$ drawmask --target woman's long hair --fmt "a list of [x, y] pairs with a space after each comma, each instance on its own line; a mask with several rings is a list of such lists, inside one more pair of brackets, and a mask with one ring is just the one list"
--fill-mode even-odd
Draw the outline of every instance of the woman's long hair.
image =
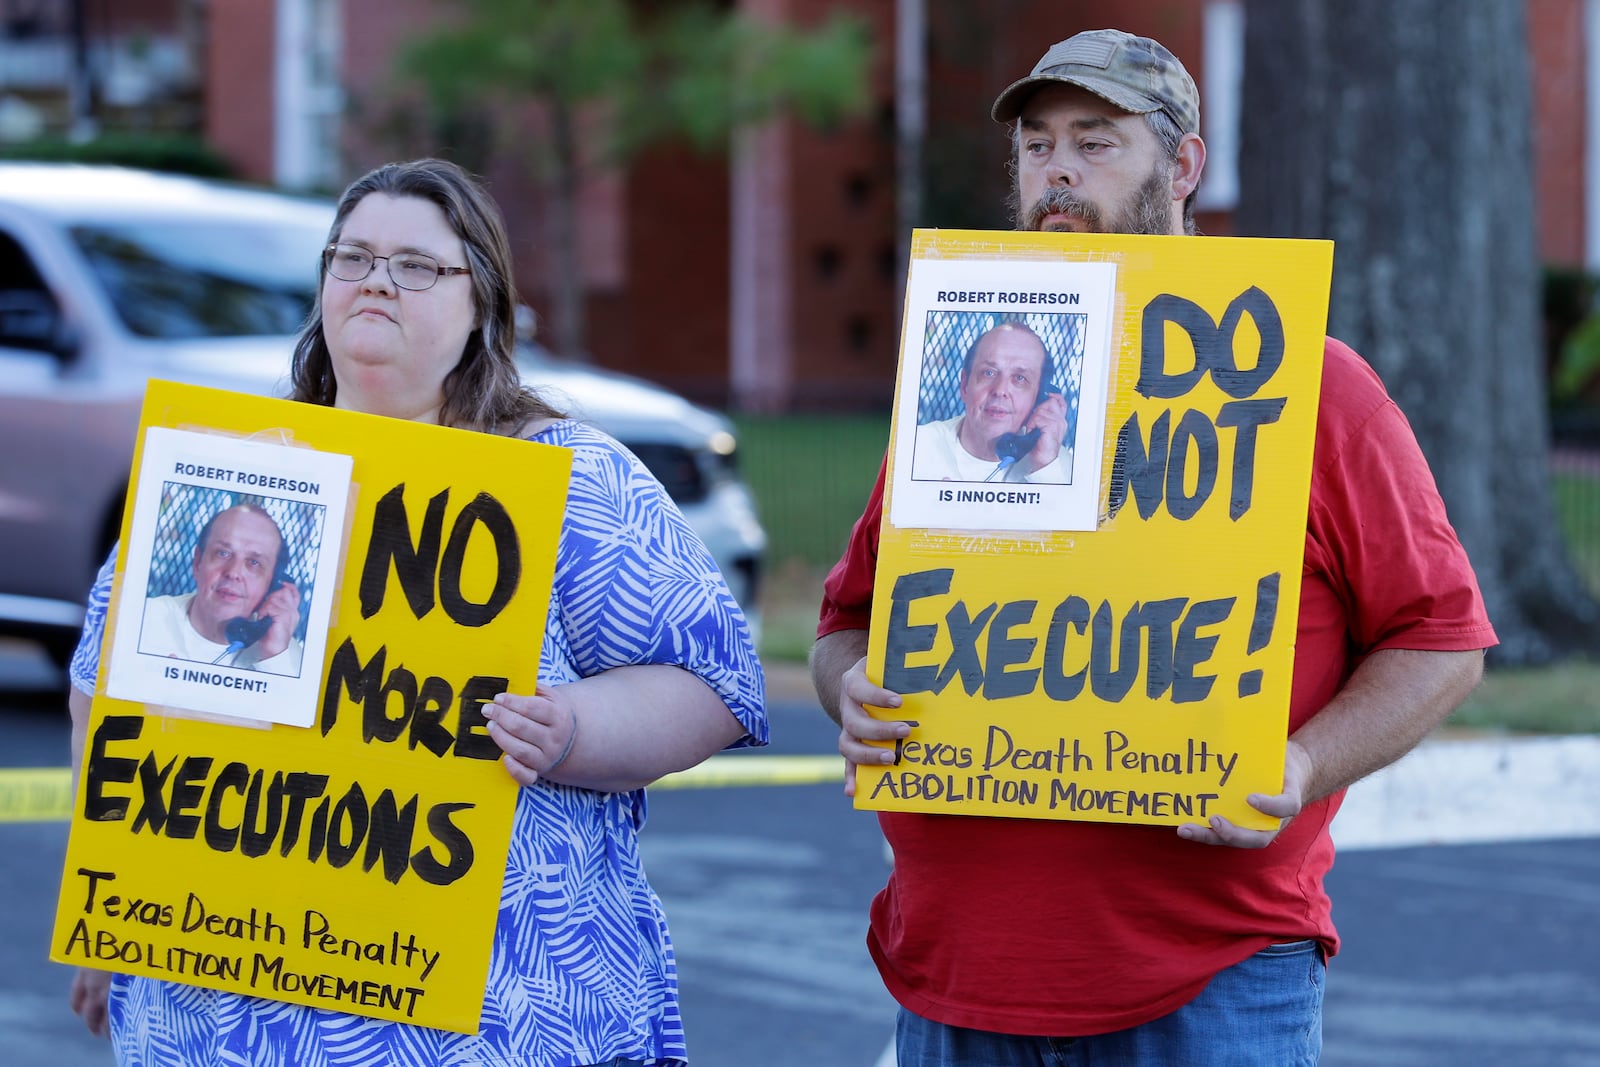
[[[517, 434], [530, 420], [563, 416], [522, 383], [514, 360], [516, 303], [509, 243], [499, 209], [478, 182], [454, 162], [429, 158], [381, 166], [353, 182], [340, 197], [327, 243], [336, 243], [353, 208], [370, 194], [421, 198], [437, 205], [465, 246], [477, 323], [467, 341], [459, 361], [445, 379], [439, 421], [442, 425], [502, 434]], [[327, 406], [334, 404], [337, 384], [322, 322], [321, 278], [314, 306], [296, 341], [291, 368], [292, 399]]]

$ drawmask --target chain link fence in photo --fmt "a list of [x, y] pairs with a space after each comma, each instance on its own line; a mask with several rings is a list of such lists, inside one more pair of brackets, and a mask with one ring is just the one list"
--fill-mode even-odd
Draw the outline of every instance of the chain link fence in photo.
[[1084, 332], [1088, 316], [1080, 313], [1016, 313], [953, 311], [935, 311], [928, 313], [918, 397], [917, 425], [949, 419], [963, 413], [960, 384], [967, 354], [982, 335], [997, 326], [1012, 322], [1025, 325], [1041, 339], [1049, 357], [1050, 373], [1044, 384], [1060, 390], [1068, 404], [1066, 441], [1074, 441], [1084, 357]]
[[[147, 588], [148, 597], [183, 595], [194, 591], [193, 559], [200, 534], [213, 516], [235, 505], [248, 504], [260, 508], [276, 522], [283, 536], [286, 557], [280, 561], [285, 577], [299, 589], [303, 605], [312, 602], [326, 511], [323, 505], [175, 482], [163, 482]], [[294, 637], [305, 640], [306, 616], [303, 610]]]

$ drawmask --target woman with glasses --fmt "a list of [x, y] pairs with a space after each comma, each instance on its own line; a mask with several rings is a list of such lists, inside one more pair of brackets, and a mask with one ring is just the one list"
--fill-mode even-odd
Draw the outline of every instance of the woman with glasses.
[[[97, 1033], [109, 1030], [120, 1061], [129, 1063], [416, 1064], [576, 1065], [681, 1063], [686, 1057], [673, 954], [659, 902], [644, 877], [637, 844], [646, 784], [726, 747], [766, 743], [763, 679], [746, 624], [708, 553], [650, 473], [610, 437], [564, 417], [521, 383], [513, 358], [515, 297], [509, 247], [498, 208], [471, 177], [450, 162], [423, 160], [381, 167], [353, 183], [341, 197], [326, 248], [317, 305], [297, 341], [291, 368], [294, 400], [526, 439], [572, 449], [573, 468], [545, 631], [535, 693], [503, 696], [484, 710], [508, 771], [521, 785], [479, 1034], [463, 1035], [146, 978], [81, 969], [73, 982], [73, 1007]], [[72, 674], [75, 741], [87, 722], [111, 577], [109, 563], [96, 586]]]

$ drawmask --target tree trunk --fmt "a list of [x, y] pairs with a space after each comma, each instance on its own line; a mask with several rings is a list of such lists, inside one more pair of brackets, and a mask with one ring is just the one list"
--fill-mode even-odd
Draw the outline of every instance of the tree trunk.
[[571, 104], [554, 93], [550, 98], [548, 111], [551, 133], [549, 162], [545, 169], [549, 235], [549, 282], [553, 306], [554, 348], [559, 354], [575, 360], [588, 360], [584, 312], [584, 289], [578, 232], [579, 157]]
[[1524, 0], [1246, 0], [1245, 75], [1238, 223], [1240, 235], [1334, 238], [1334, 267], [1328, 332], [1346, 341], [1377, 369], [1414, 428], [1476, 571], [1501, 643], [1497, 661], [1525, 665], [1592, 649], [1600, 635], [1600, 611], [1568, 563], [1550, 497], [1546, 396], [1538, 323], [1538, 254], [1534, 245], [1533, 158]]
[[1533, 199], [1531, 95], [1523, 0], [1248, 0], [1241, 140], [1239, 234], [1331, 238], [1336, 246], [1328, 332], [1350, 344], [1374, 366], [1411, 422], [1475, 569], [1502, 644], [1494, 655], [1503, 664], [1539, 663], [1597, 647], [1600, 609], [1570, 565], [1555, 517], [1549, 481], [1546, 388], [1538, 319], [1539, 280]]

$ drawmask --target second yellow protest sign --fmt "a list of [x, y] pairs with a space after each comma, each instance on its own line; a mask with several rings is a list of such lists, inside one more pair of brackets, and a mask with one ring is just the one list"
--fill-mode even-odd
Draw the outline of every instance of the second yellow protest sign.
[[[1245, 802], [1248, 794], [1280, 791], [1331, 262], [1328, 242], [920, 230], [915, 237], [868, 657], [869, 676], [905, 697], [893, 716], [917, 723], [891, 765], [857, 768], [856, 805], [886, 810], [1175, 825], [1218, 815], [1254, 829], [1276, 825]], [[989, 428], [987, 460], [960, 446], [980, 421]], [[1060, 447], [1016, 426], [1029, 411]], [[1016, 354], [1045, 351], [1039, 382], [1027, 376], [1038, 363]]]
[[[110, 614], [131, 658], [147, 658], [162, 705], [106, 697], [104, 671], [92, 707], [50, 954], [61, 961], [469, 1033], [478, 1025], [517, 791], [487, 730], [482, 706], [502, 691], [533, 693], [572, 458], [565, 449], [317, 407], [154, 382], [147, 393], [133, 484], [160, 497], [147, 532], [129, 509]], [[244, 536], [218, 537], [220, 515], [271, 514], [299, 569], [260, 578], [265, 590], [295, 584], [308, 604], [329, 593], [325, 642], [302, 635], [260, 662], [247, 658], [260, 633], [241, 633], [212, 661], [186, 643], [151, 638], [162, 624], [161, 561], [168, 556], [194, 571], [191, 608], [206, 596], [210, 550], [220, 544], [244, 560]], [[328, 523], [330, 480], [294, 472], [331, 469], [296, 459], [308, 452], [351, 459], [344, 521]], [[262, 702], [294, 697], [296, 674], [313, 679], [309, 727], [263, 712]], [[144, 445], [173, 433], [217, 444], [204, 462]], [[281, 444], [270, 476], [256, 454], [228, 443]], [[259, 615], [245, 602], [231, 628]], [[191, 505], [198, 512], [186, 525], [172, 516]]]

